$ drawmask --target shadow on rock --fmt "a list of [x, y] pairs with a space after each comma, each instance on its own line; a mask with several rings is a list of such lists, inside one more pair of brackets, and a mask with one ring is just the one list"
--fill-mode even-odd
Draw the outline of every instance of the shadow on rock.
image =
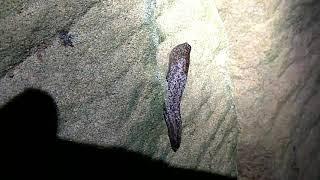
[[2, 145], [4, 170], [6, 172], [15, 171], [9, 176], [32, 176], [51, 177], [81, 177], [88, 176], [93, 177], [98, 175], [107, 178], [130, 176], [128, 177], [147, 177], [151, 178], [158, 177], [194, 177], [218, 179], [232, 179], [232, 178], [195, 170], [170, 167], [166, 162], [154, 160], [150, 157], [121, 148], [108, 148], [83, 144], [57, 139], [56, 137], [58, 114], [57, 107], [52, 97], [45, 92], [40, 90], [30, 88], [18, 95], [0, 109], [1, 131], [3, 141]]

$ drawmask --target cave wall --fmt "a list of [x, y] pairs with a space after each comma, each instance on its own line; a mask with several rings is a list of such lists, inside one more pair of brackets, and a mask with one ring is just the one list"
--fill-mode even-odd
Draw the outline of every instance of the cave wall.
[[234, 95], [236, 103], [240, 132], [238, 147], [238, 170], [240, 179], [319, 179], [320, 175], [317, 169], [320, 164], [320, 135], [320, 113], [319, 109], [320, 97], [319, 91], [320, 63], [319, 59], [320, 5], [319, 1], [302, 1], [284, 0], [262, 1], [252, 0], [240, 2], [235, 0], [228, 1], [218, 0], [216, 3], [230, 40], [230, 66], [231, 78], [234, 84]]
[[[49, 1], [35, 0], [26, 2], [18, 1], [2, 1], [0, 19], [0, 105], [4, 104], [10, 99], [27, 87], [35, 87], [49, 92], [57, 103], [59, 111], [59, 137], [77, 142], [101, 145], [106, 147], [119, 146], [165, 161], [174, 166], [196, 169], [246, 179], [319, 179], [320, 151], [319, 145], [320, 97], [319, 93], [320, 71], [319, 61], [320, 3], [315, 0], [249, 0], [245, 1], [231, 0], [212, 0], [191, 1], [173, 0], [117, 1]], [[162, 116], [165, 82], [169, 52], [176, 45], [187, 41], [192, 47], [188, 82], [182, 102], [183, 136], [181, 147], [177, 153], [172, 152], [167, 135], [167, 130]], [[64, 47], [58, 35], [61, 30], [68, 31], [73, 37], [74, 47]]]
[[[238, 130], [235, 106], [232, 98], [230, 78], [226, 66], [228, 55], [228, 42], [224, 27], [213, 1], [209, 0], [193, 1], [170, 0], [94, 1], [35, 1], [7, 3], [5, 13], [1, 14], [0, 32], [2, 32], [0, 44], [1, 49], [0, 105], [4, 104], [27, 87], [34, 87], [48, 92], [56, 101], [59, 112], [58, 138], [81, 143], [98, 145], [106, 147], [122, 147], [163, 161], [173, 166], [205, 171], [235, 177], [237, 173], [236, 166], [236, 150]], [[165, 77], [168, 68], [169, 54], [173, 47], [187, 41], [192, 47], [187, 86], [181, 103], [183, 127], [181, 148], [174, 154], [170, 146], [167, 129], [163, 116], [164, 95], [166, 86]], [[61, 30], [69, 34], [74, 47], [64, 46], [60, 36]]]

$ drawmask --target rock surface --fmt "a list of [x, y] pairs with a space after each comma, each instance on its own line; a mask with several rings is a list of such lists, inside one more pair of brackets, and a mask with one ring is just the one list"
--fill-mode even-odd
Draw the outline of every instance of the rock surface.
[[319, 83], [320, 67], [320, 33], [320, 2], [316, 0], [303, 0], [299, 1], [289, 0], [252, 0], [240, 2], [236, 0], [217, 0], [217, 7], [229, 36], [230, 44], [230, 61], [231, 78], [234, 84], [233, 92], [235, 99], [240, 130], [240, 135], [238, 145], [238, 178], [244, 179], [320, 179], [318, 168], [320, 164], [320, 103]]
[[[47, 91], [56, 101], [59, 111], [59, 137], [78, 142], [107, 146], [119, 146], [160, 159], [174, 166], [201, 170], [236, 177], [236, 148], [238, 132], [235, 109], [231, 93], [231, 84], [226, 66], [228, 58], [227, 40], [222, 23], [213, 1], [205, 0], [195, 2], [191, 0], [161, 1], [150, 0], [140, 1], [77, 1], [70, 3], [63, 1], [43, 1], [39, 0], [13, 4], [15, 8], [1, 14], [1, 60], [0, 101], [1, 105], [27, 87], [34, 87]], [[169, 59], [168, 54], [174, 46], [187, 41], [192, 46], [191, 59], [188, 81], [182, 102], [182, 119], [183, 123], [182, 142], [178, 152], [174, 153], [171, 149], [163, 116], [163, 109], [165, 82], [165, 76]], [[59, 37], [59, 31], [68, 31], [72, 38], [74, 47], [64, 46]]]
[[69, 30], [70, 26], [76, 22], [81, 17], [96, 3], [99, 2], [97, 0], [75, 1], [67, 1], [59, 0], [55, 1], [51, 0], [48, 1], [44, 0], [32, 0], [27, 2], [19, 0], [5, 0], [1, 2], [0, 25], [1, 23], [0, 32], [1, 33], [0, 40], [0, 77], [3, 77], [8, 71], [12, 70], [15, 66], [40, 49], [44, 49], [52, 44], [52, 40], [58, 31], [64, 29]]
[[[67, 2], [62, 0], [54, 1], [35, 0], [29, 1], [1, 1], [0, 22], [0, 106], [27, 87], [40, 88], [50, 93], [57, 103], [59, 110], [59, 138], [90, 144], [95, 144], [107, 147], [118, 146], [162, 160], [174, 166], [196, 169], [246, 179], [320, 179], [320, 123], [320, 63], [320, 15], [320, 2], [316, 0], [249, 0], [245, 1], [231, 0], [157, 0], [109, 1], [87, 0]], [[181, 148], [175, 153], [171, 150], [164, 120], [162, 116], [166, 73], [168, 64], [169, 53], [174, 46], [187, 41], [192, 47], [188, 80], [182, 101], [182, 115], [183, 127]], [[74, 47], [64, 46], [59, 37], [59, 31], [67, 31], [72, 37]], [[240, 131], [238, 138], [238, 122]]]

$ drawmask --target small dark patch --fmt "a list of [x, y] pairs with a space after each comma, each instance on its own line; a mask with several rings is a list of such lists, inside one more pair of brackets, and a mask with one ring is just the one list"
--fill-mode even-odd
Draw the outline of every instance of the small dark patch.
[[166, 37], [165, 33], [164, 33], [160, 31], [159, 32], [159, 43], [160, 43], [165, 41], [167, 37]]
[[69, 34], [69, 32], [64, 30], [63, 30], [59, 32], [59, 38], [61, 39], [64, 46], [67, 47], [67, 46], [74, 47], [72, 40], [73, 40], [73, 35]]
[[13, 78], [14, 76], [13, 72], [9, 72], [9, 78]]
[[14, 76], [14, 66], [9, 66], [7, 69], [7, 74], [9, 78], [13, 78]]
[[48, 46], [49, 46], [50, 42], [48, 41], [42, 41], [35, 49], [36, 56], [39, 61], [42, 62], [43, 62], [43, 60], [45, 55], [45, 51]]
[[320, 85], [320, 75], [318, 75], [318, 77], [316, 79], [316, 84]]

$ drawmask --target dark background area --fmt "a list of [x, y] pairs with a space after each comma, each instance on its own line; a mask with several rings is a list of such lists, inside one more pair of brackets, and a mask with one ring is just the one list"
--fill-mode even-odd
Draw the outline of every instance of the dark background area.
[[1, 131], [3, 141], [2, 145], [3, 155], [2, 159], [3, 171], [9, 177], [21, 176], [25, 178], [28, 177], [41, 177], [45, 179], [49, 177], [73, 177], [100, 176], [105, 178], [132, 177], [146, 177], [150, 178], [165, 177], [194, 178], [227, 179], [235, 179], [228, 177], [201, 171], [171, 167], [166, 163], [162, 161], [154, 160], [150, 157], [121, 148], [116, 147], [108, 148], [77, 143], [59, 139], [56, 136], [58, 116], [58, 109], [52, 97], [44, 91], [36, 89], [29, 88], [11, 100], [0, 109]]

